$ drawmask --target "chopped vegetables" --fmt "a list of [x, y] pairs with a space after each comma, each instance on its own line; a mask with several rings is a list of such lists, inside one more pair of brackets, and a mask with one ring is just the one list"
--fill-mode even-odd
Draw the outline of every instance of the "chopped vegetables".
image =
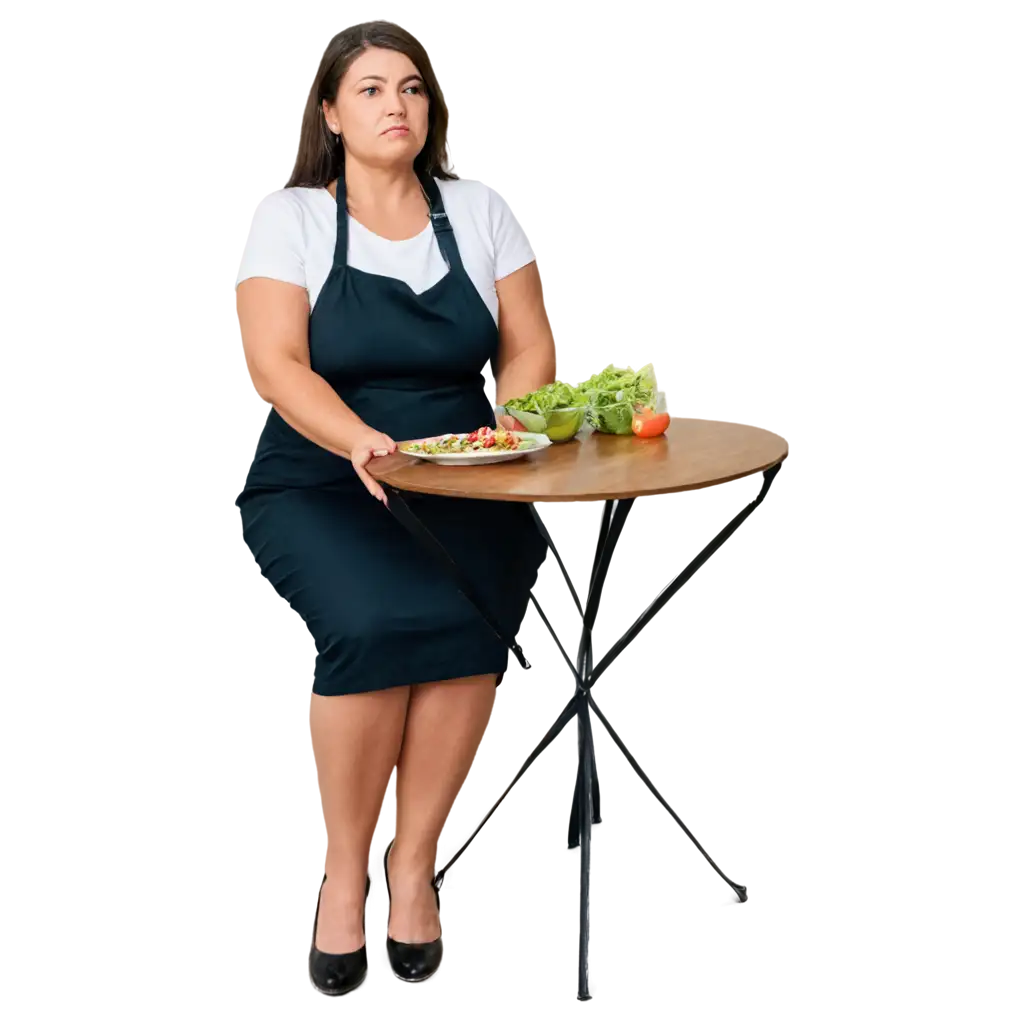
[[467, 434], [448, 434], [427, 438], [400, 446], [400, 450], [425, 454], [459, 454], [485, 449], [492, 449], [496, 451], [510, 451], [530, 449], [536, 447], [536, 442], [532, 439], [502, 428], [495, 429], [485, 425]]
[[539, 443], [571, 441], [581, 429], [585, 420], [600, 433], [654, 437], [664, 433], [670, 421], [663, 392], [658, 391], [653, 364], [648, 363], [635, 372], [630, 365], [624, 368], [610, 364], [577, 386], [556, 380], [520, 397], [509, 400], [495, 411], [513, 417], [526, 429], [521, 431], [486, 425], [466, 434], [445, 434], [400, 445], [400, 450], [418, 454], [437, 455], [470, 453], [483, 450], [512, 451], [538, 447], [538, 442], [529, 435], [544, 435]]

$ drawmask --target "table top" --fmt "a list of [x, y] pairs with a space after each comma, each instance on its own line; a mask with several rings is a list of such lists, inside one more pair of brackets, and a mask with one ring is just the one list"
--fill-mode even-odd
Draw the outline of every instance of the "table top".
[[482, 465], [438, 465], [401, 452], [371, 459], [366, 469], [375, 479], [401, 490], [456, 497], [525, 502], [607, 500], [704, 488], [762, 471], [788, 457], [788, 444], [783, 437], [761, 428], [730, 422], [673, 417], [665, 434], [654, 438], [581, 432], [572, 441], [555, 444], [507, 462]]

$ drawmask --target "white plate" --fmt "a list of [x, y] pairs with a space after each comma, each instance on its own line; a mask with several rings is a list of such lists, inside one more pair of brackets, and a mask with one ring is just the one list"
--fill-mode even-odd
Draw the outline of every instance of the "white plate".
[[[537, 452], [551, 445], [552, 441], [545, 434], [521, 431], [512, 432], [522, 439], [529, 439], [536, 443], [532, 447], [519, 450], [495, 452], [491, 449], [479, 449], [462, 453], [438, 454], [430, 454], [403, 450], [402, 445], [412, 442], [400, 442], [398, 448], [403, 454], [444, 465], [477, 465], [504, 462]], [[455, 435], [448, 433], [431, 438], [422, 438], [413, 440], [438, 440], [454, 436], [463, 438], [469, 435], [465, 433]]]

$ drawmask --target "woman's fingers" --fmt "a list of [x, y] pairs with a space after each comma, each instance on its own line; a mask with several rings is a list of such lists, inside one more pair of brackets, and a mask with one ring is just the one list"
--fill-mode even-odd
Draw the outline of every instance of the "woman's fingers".
[[369, 492], [376, 498], [383, 501], [386, 506], [388, 505], [386, 495], [383, 489], [379, 484], [364, 468], [365, 464], [363, 458], [353, 459], [353, 466]]
[[388, 506], [388, 501], [386, 493], [383, 488], [368, 471], [366, 467], [371, 460], [376, 457], [385, 457], [397, 449], [397, 443], [388, 435], [378, 432], [374, 432], [363, 438], [361, 444], [351, 452], [351, 460], [353, 467], [369, 493]]
[[397, 443], [387, 435], [379, 435], [383, 439], [383, 443], [387, 447], [378, 447], [373, 449], [371, 454], [376, 457], [384, 457], [394, 452], [397, 448]]

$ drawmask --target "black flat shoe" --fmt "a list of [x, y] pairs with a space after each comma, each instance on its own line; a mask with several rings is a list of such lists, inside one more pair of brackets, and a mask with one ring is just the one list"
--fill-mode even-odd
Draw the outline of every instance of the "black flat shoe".
[[[318, 896], [311, 946], [309, 956], [309, 975], [314, 986], [322, 993], [328, 995], [340, 995], [348, 992], [357, 987], [365, 978], [367, 971], [367, 956], [365, 943], [357, 950], [338, 954], [324, 952], [317, 949], [315, 943], [322, 886], [327, 876], [325, 872]], [[370, 879], [367, 875], [366, 890], [367, 898], [370, 888]], [[363, 920], [363, 929], [365, 935], [365, 903], [364, 901]]]
[[[405, 981], [422, 981], [432, 976], [436, 971], [441, 961], [443, 949], [441, 935], [435, 940], [429, 942], [413, 943], [402, 942], [394, 939], [388, 934], [386, 943], [389, 960], [396, 976]], [[395, 839], [391, 840], [384, 854], [385, 875], [389, 898], [389, 923], [390, 921], [390, 888], [388, 872], [388, 856]], [[440, 904], [438, 888], [432, 880], [432, 886], [439, 911]]]

